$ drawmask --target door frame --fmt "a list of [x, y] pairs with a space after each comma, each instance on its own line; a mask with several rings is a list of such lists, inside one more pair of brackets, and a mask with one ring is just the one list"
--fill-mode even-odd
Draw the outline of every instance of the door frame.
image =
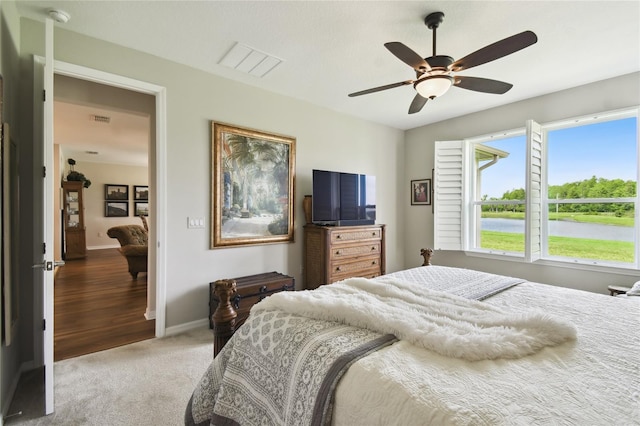
[[[164, 337], [166, 333], [166, 257], [167, 211], [166, 191], [167, 187], [166, 144], [166, 88], [161, 86], [69, 63], [53, 60], [53, 74], [59, 74], [151, 95], [155, 97], [155, 129], [156, 133], [152, 153], [154, 169], [150, 172], [150, 188], [151, 192], [150, 209], [156, 215], [151, 223], [149, 235], [149, 258], [150, 265], [147, 282], [151, 283], [155, 282], [155, 286], [148, 286], [146, 319], [155, 319], [155, 337]], [[53, 286], [47, 285], [42, 274], [34, 272], [34, 355], [34, 365], [45, 366], [45, 415], [55, 411], [53, 392], [53, 362], [54, 340], [52, 336], [55, 325], [53, 319]], [[34, 122], [35, 135], [44, 138], [44, 102], [40, 102], [38, 95], [44, 84], [43, 78], [47, 71], [42, 74], [35, 70], [38, 66], [46, 66], [46, 58], [34, 54], [34, 72], [34, 117], [38, 115], [35, 109], [42, 109], [41, 123]], [[42, 249], [41, 243], [34, 240], [32, 249], [34, 254], [38, 253], [33, 259], [38, 259]], [[57, 196], [52, 189], [42, 188], [47, 192], [43, 197]], [[46, 322], [47, 330], [42, 329], [43, 318], [50, 319]], [[48, 23], [47, 33], [52, 32], [52, 25]], [[35, 220], [45, 221], [45, 217], [36, 216]], [[40, 185], [41, 181], [37, 178], [33, 185]], [[36, 149], [43, 149], [41, 143]]]
[[154, 215], [154, 219], [151, 223], [149, 235], [149, 262], [148, 283], [155, 283], [155, 289], [148, 285], [147, 294], [147, 309], [144, 316], [148, 319], [155, 319], [155, 337], [163, 337], [166, 332], [166, 204], [167, 173], [166, 160], [166, 88], [158, 85], [70, 63], [54, 60], [54, 73], [132, 91], [151, 95], [155, 97], [155, 141], [151, 141], [155, 149], [150, 157], [155, 159], [150, 175], [150, 188], [152, 192], [150, 199], [150, 210]]

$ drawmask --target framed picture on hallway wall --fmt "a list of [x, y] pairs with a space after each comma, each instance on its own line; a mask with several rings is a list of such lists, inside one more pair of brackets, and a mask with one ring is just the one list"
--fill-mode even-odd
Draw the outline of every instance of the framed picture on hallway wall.
[[128, 185], [105, 184], [105, 200], [112, 200], [129, 201], [129, 189]]
[[148, 216], [149, 214], [149, 206], [148, 202], [135, 202], [135, 216]]
[[124, 202], [106, 201], [105, 204], [105, 217], [125, 217], [129, 216], [129, 201]]
[[211, 220], [211, 248], [286, 242], [293, 242], [294, 217], [293, 219], [295, 158], [295, 138], [248, 129], [220, 123], [212, 122], [212, 156], [211, 169], [212, 173]]
[[134, 185], [134, 199], [135, 201], [139, 201], [148, 200], [149, 198], [149, 191], [148, 186], [146, 186]]

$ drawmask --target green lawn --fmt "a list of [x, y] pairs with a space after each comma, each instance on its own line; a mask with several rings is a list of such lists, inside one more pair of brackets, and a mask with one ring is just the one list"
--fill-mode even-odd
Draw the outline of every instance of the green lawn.
[[[549, 254], [555, 256], [559, 256], [582, 259], [591, 259], [596, 258], [602, 260], [631, 263], [634, 262], [634, 244], [631, 242], [562, 237], [551, 236], [549, 239]], [[524, 235], [520, 234], [491, 231], [481, 231], [481, 248], [494, 250], [514, 252], [524, 252]]]
[[[571, 213], [549, 213], [549, 220], [562, 220], [589, 223], [605, 224], [610, 225], [632, 227], [634, 226], [634, 218], [632, 213], [628, 216], [618, 217], [609, 213], [593, 214]], [[482, 218], [494, 218], [517, 219], [525, 220], [524, 212], [482, 212]]]

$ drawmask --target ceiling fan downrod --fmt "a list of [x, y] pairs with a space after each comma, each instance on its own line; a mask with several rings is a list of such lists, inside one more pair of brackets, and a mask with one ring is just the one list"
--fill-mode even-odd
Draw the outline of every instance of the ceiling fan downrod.
[[425, 17], [424, 23], [428, 28], [432, 30], [433, 34], [432, 43], [432, 56], [436, 56], [436, 31], [440, 24], [443, 22], [444, 14], [443, 12], [433, 12]]

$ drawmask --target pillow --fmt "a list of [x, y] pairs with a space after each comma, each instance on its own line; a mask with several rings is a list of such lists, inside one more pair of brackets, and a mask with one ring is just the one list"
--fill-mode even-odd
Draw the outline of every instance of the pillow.
[[631, 289], [632, 290], [627, 291], [626, 295], [629, 296], [640, 296], [640, 281], [638, 281], [634, 283]]

